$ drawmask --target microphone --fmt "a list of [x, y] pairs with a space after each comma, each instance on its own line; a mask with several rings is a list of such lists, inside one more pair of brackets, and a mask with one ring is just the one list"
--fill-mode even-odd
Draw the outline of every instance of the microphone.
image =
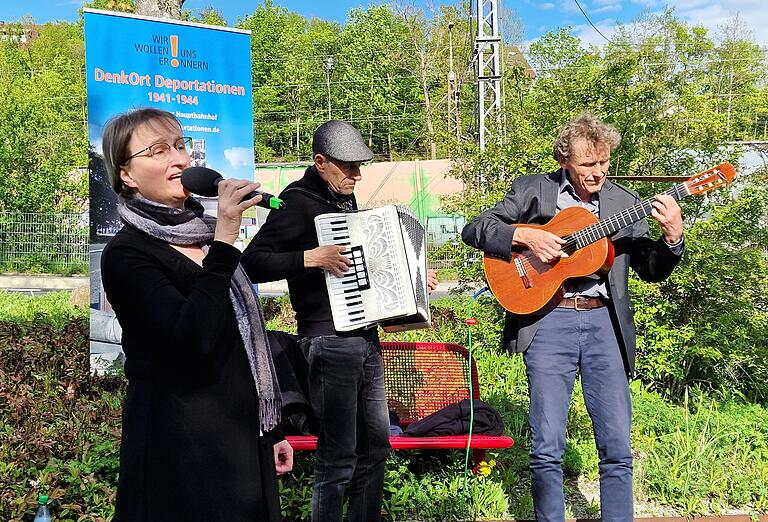
[[[218, 185], [224, 179], [221, 174], [211, 169], [204, 167], [188, 167], [182, 173], [180, 182], [186, 189], [195, 194], [207, 197], [216, 197], [218, 194]], [[260, 191], [253, 191], [244, 197], [243, 201], [256, 197], [261, 194], [262, 198], [256, 205], [267, 209], [276, 210], [285, 208], [285, 204], [283, 200], [268, 193]]]

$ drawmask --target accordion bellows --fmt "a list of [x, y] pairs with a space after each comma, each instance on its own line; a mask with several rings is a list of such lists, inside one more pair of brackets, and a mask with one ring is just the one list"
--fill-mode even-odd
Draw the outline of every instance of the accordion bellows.
[[326, 271], [325, 275], [335, 329], [339, 331], [349, 331], [379, 323], [388, 332], [427, 328], [431, 325], [427, 293], [427, 267], [426, 236], [424, 228], [414, 214], [407, 208], [392, 205], [350, 213], [321, 214], [314, 219], [319, 245], [334, 245], [348, 247], [344, 253], [353, 261], [348, 272], [341, 278]]

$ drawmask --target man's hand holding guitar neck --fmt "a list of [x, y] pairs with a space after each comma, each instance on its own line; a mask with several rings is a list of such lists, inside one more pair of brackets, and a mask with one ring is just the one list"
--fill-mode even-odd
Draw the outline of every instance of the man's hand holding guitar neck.
[[683, 235], [682, 213], [679, 205], [672, 196], [665, 194], [660, 194], [653, 197], [651, 215], [659, 223], [665, 242], [669, 245], [678, 245], [682, 239]]

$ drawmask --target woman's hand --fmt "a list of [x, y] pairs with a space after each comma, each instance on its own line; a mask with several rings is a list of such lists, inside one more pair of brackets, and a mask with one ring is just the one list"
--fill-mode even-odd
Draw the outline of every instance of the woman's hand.
[[274, 453], [275, 467], [277, 475], [279, 476], [291, 471], [293, 467], [293, 449], [286, 439], [273, 445]]
[[244, 200], [247, 195], [259, 188], [259, 183], [236, 179], [225, 179], [220, 182], [218, 187], [217, 223], [214, 235], [214, 240], [225, 242], [233, 245], [239, 234], [243, 212], [247, 209], [254, 206], [261, 200], [261, 195], [250, 199]]

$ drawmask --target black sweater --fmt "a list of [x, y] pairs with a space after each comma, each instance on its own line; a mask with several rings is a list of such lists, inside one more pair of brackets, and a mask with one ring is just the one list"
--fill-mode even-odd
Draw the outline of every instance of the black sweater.
[[[317, 248], [318, 242], [313, 218], [321, 214], [345, 211], [316, 171], [315, 166], [310, 166], [302, 178], [288, 185], [280, 194], [285, 203], [285, 209], [270, 212], [265, 223], [242, 255], [241, 262], [253, 282], [264, 282], [287, 279], [292, 304], [298, 325], [298, 335], [307, 337], [335, 334], [323, 270], [319, 268], [304, 268], [304, 251]], [[352, 195], [353, 209], [358, 208]]]

